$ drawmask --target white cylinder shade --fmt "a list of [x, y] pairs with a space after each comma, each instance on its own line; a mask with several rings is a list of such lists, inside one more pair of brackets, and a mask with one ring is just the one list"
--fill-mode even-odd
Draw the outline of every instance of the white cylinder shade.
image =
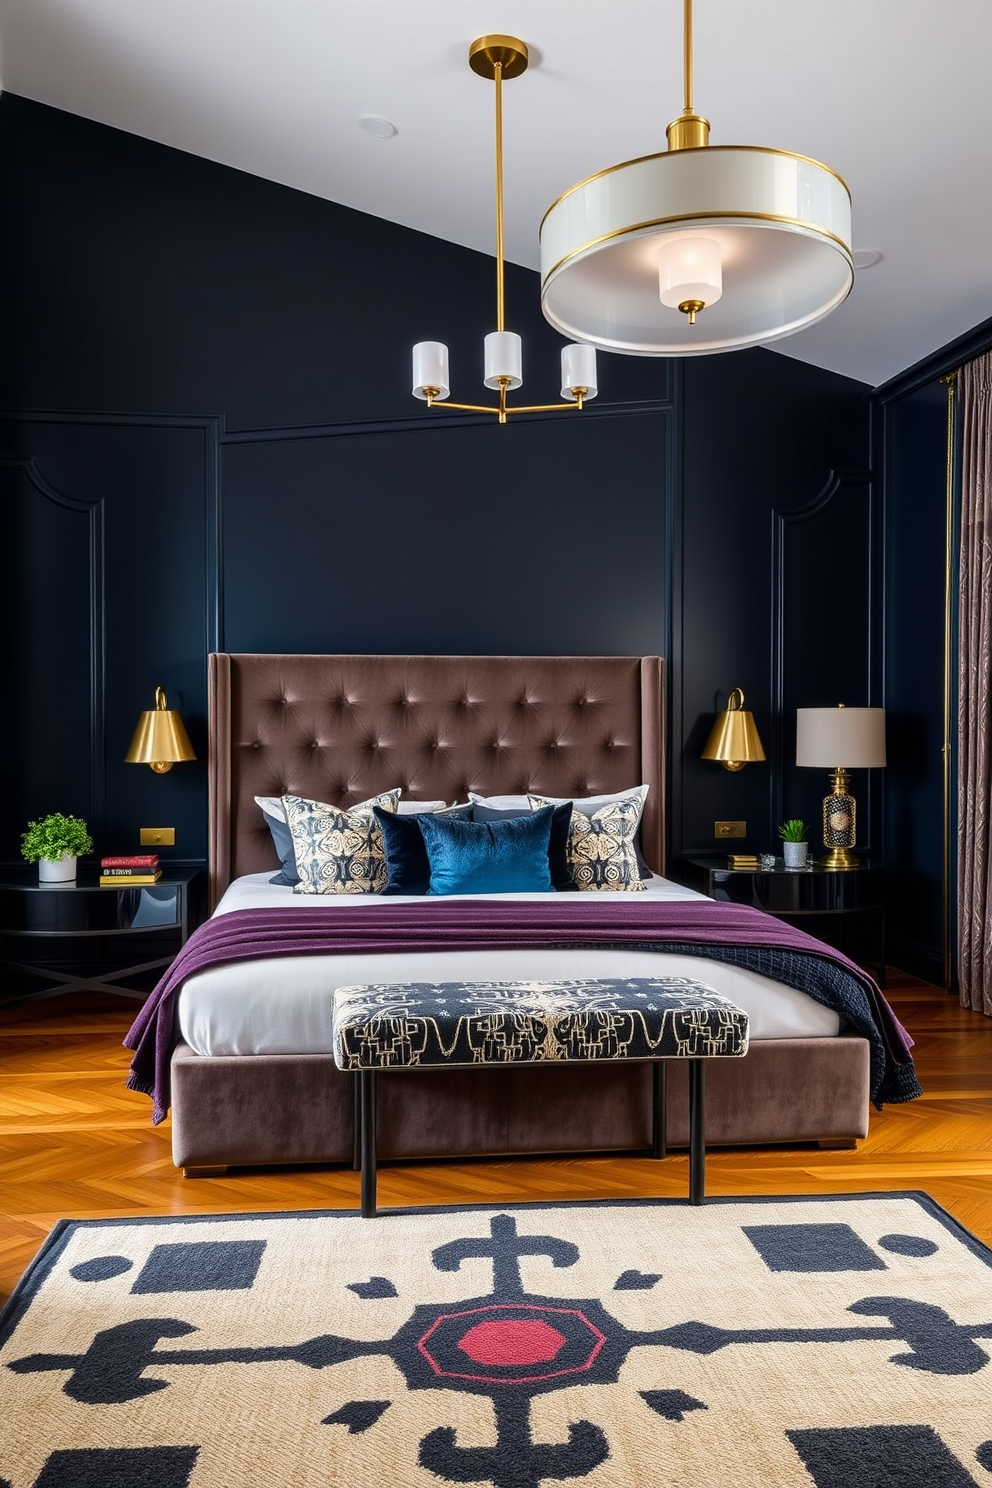
[[426, 400], [428, 388], [436, 390], [435, 396], [440, 400], [448, 398], [450, 394], [448, 359], [448, 348], [444, 343], [425, 341], [414, 345], [412, 355], [413, 383], [412, 391], [414, 396], [422, 400]]
[[592, 346], [576, 343], [570, 343], [561, 350], [561, 395], [563, 399], [573, 402], [577, 401], [575, 389], [583, 388], [583, 400], [588, 401], [596, 397], [598, 391], [596, 350]]
[[839, 707], [831, 708], [797, 708], [797, 736], [796, 765], [829, 769], [872, 768], [886, 766], [885, 733], [885, 710], [881, 708]]
[[502, 379], [506, 379], [505, 386], [511, 390], [522, 385], [522, 344], [520, 336], [515, 332], [497, 331], [485, 335], [485, 366], [484, 383], [487, 388], [498, 389]]
[[667, 307], [677, 310], [685, 301], [698, 300], [707, 308], [716, 303], [722, 296], [722, 272], [720, 244], [712, 238], [674, 234], [664, 240], [658, 256], [660, 301]]
[[[615, 166], [573, 186], [550, 207], [541, 225], [541, 290], [544, 315], [563, 335], [620, 353], [648, 356], [699, 355], [769, 342], [788, 335], [824, 317], [845, 299], [853, 284], [850, 195], [845, 184], [833, 171], [811, 159], [780, 150], [735, 146], [706, 146], [668, 151]], [[720, 245], [723, 297], [691, 325], [685, 316], [674, 317], [659, 299], [658, 256], [666, 235], [710, 237]]]

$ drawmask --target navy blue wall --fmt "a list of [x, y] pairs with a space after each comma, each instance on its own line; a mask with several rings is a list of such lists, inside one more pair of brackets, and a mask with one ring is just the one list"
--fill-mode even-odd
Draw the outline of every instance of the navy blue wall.
[[[3, 607], [9, 636], [3, 688], [19, 726], [4, 732], [0, 860], [12, 861], [27, 817], [56, 808], [88, 816], [100, 851], [134, 845], [139, 824], [178, 826], [177, 861], [205, 857], [206, 655], [209, 650], [664, 654], [670, 659], [671, 856], [712, 849], [715, 817], [747, 818], [750, 848], [768, 848], [779, 815], [816, 814], [824, 782], [793, 767], [795, 705], [834, 701], [836, 651], [850, 658], [849, 702], [867, 702], [882, 625], [868, 577], [879, 563], [880, 525], [871, 489], [866, 388], [765, 350], [679, 363], [601, 356], [600, 397], [588, 410], [497, 425], [490, 420], [428, 411], [409, 396], [409, 346], [425, 337], [450, 343], [454, 395], [471, 401], [481, 394], [481, 343], [495, 310], [492, 259], [6, 94], [0, 101], [0, 189], [10, 229], [4, 234], [5, 348], [0, 368]], [[183, 712], [200, 759], [159, 778], [122, 760], [136, 718], [160, 683]], [[507, 323], [524, 335], [526, 401], [556, 400], [559, 339], [540, 315], [536, 274], [507, 266]], [[697, 758], [715, 712], [735, 685], [745, 688], [771, 758], [734, 776]], [[842, 530], [856, 602], [841, 604], [830, 544]]]

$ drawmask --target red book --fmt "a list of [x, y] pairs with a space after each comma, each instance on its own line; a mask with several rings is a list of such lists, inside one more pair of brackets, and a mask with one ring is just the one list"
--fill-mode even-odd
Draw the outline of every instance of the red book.
[[133, 868], [146, 870], [155, 870], [159, 865], [159, 857], [156, 853], [146, 855], [114, 856], [102, 857], [101, 862], [101, 868]]

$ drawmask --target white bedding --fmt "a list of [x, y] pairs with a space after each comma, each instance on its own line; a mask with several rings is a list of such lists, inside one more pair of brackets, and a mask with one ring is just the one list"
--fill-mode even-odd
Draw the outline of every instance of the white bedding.
[[[332, 1052], [331, 1001], [334, 987], [366, 982], [416, 980], [511, 980], [541, 978], [678, 975], [701, 980], [749, 1012], [751, 1040], [836, 1036], [841, 1025], [838, 1015], [800, 992], [752, 972], [704, 958], [626, 949], [570, 949], [433, 952], [424, 954], [308, 956], [224, 965], [196, 974], [185, 983], [179, 998], [179, 1026], [183, 1039], [196, 1053], [207, 1056]], [[260, 907], [314, 906], [314, 897], [295, 894], [290, 887], [271, 885], [271, 871], [242, 877], [229, 886], [214, 914]], [[384, 899], [376, 895], [328, 895], [318, 901], [327, 908], [410, 902], [401, 896]], [[645, 894], [660, 899], [696, 899], [704, 896], [656, 876], [646, 883]], [[562, 895], [562, 902], [580, 906], [585, 895]], [[543, 895], [498, 895], [502, 899], [532, 899]], [[417, 903], [444, 902], [418, 896]]]

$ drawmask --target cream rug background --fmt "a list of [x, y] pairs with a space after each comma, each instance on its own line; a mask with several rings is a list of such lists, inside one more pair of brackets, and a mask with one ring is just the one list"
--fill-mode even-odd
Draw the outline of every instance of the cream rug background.
[[344, 1488], [426, 1488], [452, 1482], [530, 1488], [570, 1481], [592, 1488], [671, 1485], [681, 1488], [992, 1488], [992, 1254], [923, 1194], [711, 1200], [701, 1207], [665, 1200], [389, 1212], [365, 1221], [350, 1211], [60, 1223], [0, 1318], [0, 1483], [13, 1488]]

